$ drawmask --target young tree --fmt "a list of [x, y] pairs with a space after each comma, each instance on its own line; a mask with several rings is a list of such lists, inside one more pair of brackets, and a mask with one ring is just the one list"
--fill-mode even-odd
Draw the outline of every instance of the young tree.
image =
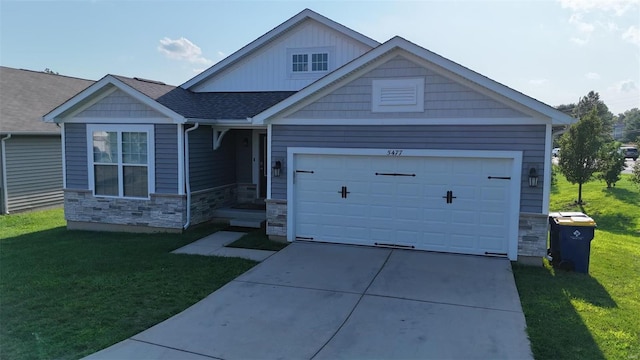
[[632, 175], [631, 180], [639, 186], [640, 186], [640, 162], [637, 161], [634, 166], [634, 167], [632, 171]]
[[582, 185], [591, 180], [593, 175], [597, 170], [597, 160], [599, 151], [603, 143], [603, 125], [601, 120], [597, 114], [597, 109], [594, 108], [588, 113], [580, 118], [578, 122], [570, 127], [563, 135], [559, 141], [562, 153], [559, 162], [560, 169], [570, 183], [579, 185], [577, 204], [582, 204]]
[[619, 150], [620, 144], [616, 142], [608, 142], [601, 147], [598, 159], [598, 171], [597, 178], [606, 182], [608, 189], [615, 185], [615, 183], [621, 179], [620, 175], [625, 166], [625, 159], [623, 154]]
[[578, 103], [573, 110], [573, 116], [579, 118], [583, 117], [594, 109], [596, 109], [597, 114], [603, 124], [603, 133], [611, 134], [613, 129], [613, 123], [614, 115], [609, 110], [607, 106], [600, 98], [599, 93], [591, 91], [584, 97], [581, 97]]

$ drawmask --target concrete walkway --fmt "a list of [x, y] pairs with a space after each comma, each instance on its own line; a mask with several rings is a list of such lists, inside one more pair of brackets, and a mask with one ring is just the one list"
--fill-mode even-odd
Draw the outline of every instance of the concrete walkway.
[[526, 325], [510, 264], [507, 259], [329, 244], [295, 242], [183, 312], [131, 338], [92, 355], [87, 359], [424, 359], [532, 359], [529, 342], [525, 331]]
[[215, 233], [173, 251], [172, 253], [179, 254], [232, 257], [238, 257], [261, 262], [275, 253], [275, 251], [236, 248], [224, 247], [247, 234], [242, 232], [220, 231]]

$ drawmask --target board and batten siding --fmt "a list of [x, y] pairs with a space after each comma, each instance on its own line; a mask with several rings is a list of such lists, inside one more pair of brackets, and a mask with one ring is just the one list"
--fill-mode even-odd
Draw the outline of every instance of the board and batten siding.
[[[369, 72], [337, 89], [331, 93], [286, 117], [294, 119], [370, 119], [393, 118], [497, 118], [530, 117], [514, 109], [464, 85], [454, 81], [431, 70], [423, 67], [401, 56], [397, 56]], [[413, 78], [425, 78], [424, 99], [424, 112], [407, 112], [391, 113], [372, 112], [372, 79], [390, 79]]]
[[329, 72], [308, 73], [301, 76], [291, 76], [289, 56], [294, 49], [325, 48], [331, 48], [329, 54], [330, 72], [358, 57], [370, 50], [370, 47], [313, 20], [308, 20], [291, 29], [252, 54], [244, 58], [230, 68], [217, 75], [212, 79], [191, 90], [197, 92], [232, 91], [297, 91], [323, 76]]
[[117, 90], [97, 102], [75, 116], [81, 118], [154, 118], [165, 117], [146, 105], [139, 102], [121, 90]]
[[[541, 176], [538, 187], [534, 188], [528, 187], [528, 171], [533, 165], [541, 175], [546, 165], [545, 158], [545, 125], [474, 125], [470, 126], [450, 125], [396, 126], [348, 126], [332, 125], [328, 126], [308, 125], [272, 125], [272, 149], [271, 156], [272, 162], [283, 159], [283, 170], [286, 175], [287, 147], [346, 148], [409, 149], [450, 150], [467, 150], [471, 153], [480, 150], [523, 151], [523, 161], [520, 212], [542, 213], [543, 185], [544, 180]], [[287, 199], [287, 192], [286, 176], [272, 178], [272, 199]]]
[[59, 205], [63, 204], [63, 195], [61, 142], [60, 135], [44, 136], [25, 136], [15, 135], [5, 142], [6, 160], [7, 198], [7, 206], [9, 213]]
[[226, 134], [223, 139], [220, 148], [213, 150], [213, 129], [209, 126], [200, 126], [199, 128], [189, 133], [190, 171], [190, 177], [191, 191], [205, 190], [236, 183], [236, 153], [235, 134], [231, 131]]
[[89, 189], [88, 179], [87, 148], [87, 143], [86, 124], [76, 123], [68, 123], [64, 125], [65, 137], [65, 144], [66, 188], [71, 189]]

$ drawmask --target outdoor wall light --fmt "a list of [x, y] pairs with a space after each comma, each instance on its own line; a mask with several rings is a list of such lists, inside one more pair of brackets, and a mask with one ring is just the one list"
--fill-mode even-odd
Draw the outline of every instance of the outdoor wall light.
[[529, 178], [528, 176], [529, 182], [529, 186], [532, 187], [537, 187], [538, 185], [538, 176], [537, 171], [533, 166], [529, 171]]
[[274, 166], [272, 168], [273, 172], [272, 170], [273, 177], [280, 177], [281, 173], [281, 170], [282, 166], [281, 161], [276, 161]]

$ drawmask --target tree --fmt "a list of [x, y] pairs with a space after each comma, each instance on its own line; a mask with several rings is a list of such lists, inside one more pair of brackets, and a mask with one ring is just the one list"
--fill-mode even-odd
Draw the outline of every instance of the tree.
[[625, 159], [623, 154], [619, 150], [620, 144], [616, 142], [610, 142], [603, 145], [598, 156], [598, 171], [597, 178], [606, 182], [608, 189], [615, 185], [615, 183], [621, 179], [620, 175], [625, 167]]
[[594, 109], [596, 109], [598, 117], [600, 118], [603, 124], [603, 133], [610, 134], [612, 133], [614, 116], [609, 110], [607, 106], [600, 98], [599, 94], [591, 90], [585, 97], [581, 97], [577, 105], [573, 110], [573, 116], [579, 118], [586, 115]]
[[636, 108], [628, 110], [623, 113], [618, 115], [623, 121], [624, 125], [622, 140], [624, 142], [631, 142], [639, 136], [640, 136], [640, 109]]
[[603, 131], [603, 125], [601, 120], [597, 114], [597, 109], [593, 108], [590, 112], [583, 116], [564, 133], [559, 141], [562, 153], [559, 162], [560, 169], [570, 183], [579, 185], [577, 204], [583, 204], [582, 197], [582, 185], [591, 180], [594, 173], [598, 170], [597, 165], [597, 160], [600, 149], [603, 143], [603, 137], [600, 135]]
[[640, 186], [640, 162], [637, 161], [634, 166], [634, 167], [632, 171], [632, 175], [631, 180], [639, 186]]

